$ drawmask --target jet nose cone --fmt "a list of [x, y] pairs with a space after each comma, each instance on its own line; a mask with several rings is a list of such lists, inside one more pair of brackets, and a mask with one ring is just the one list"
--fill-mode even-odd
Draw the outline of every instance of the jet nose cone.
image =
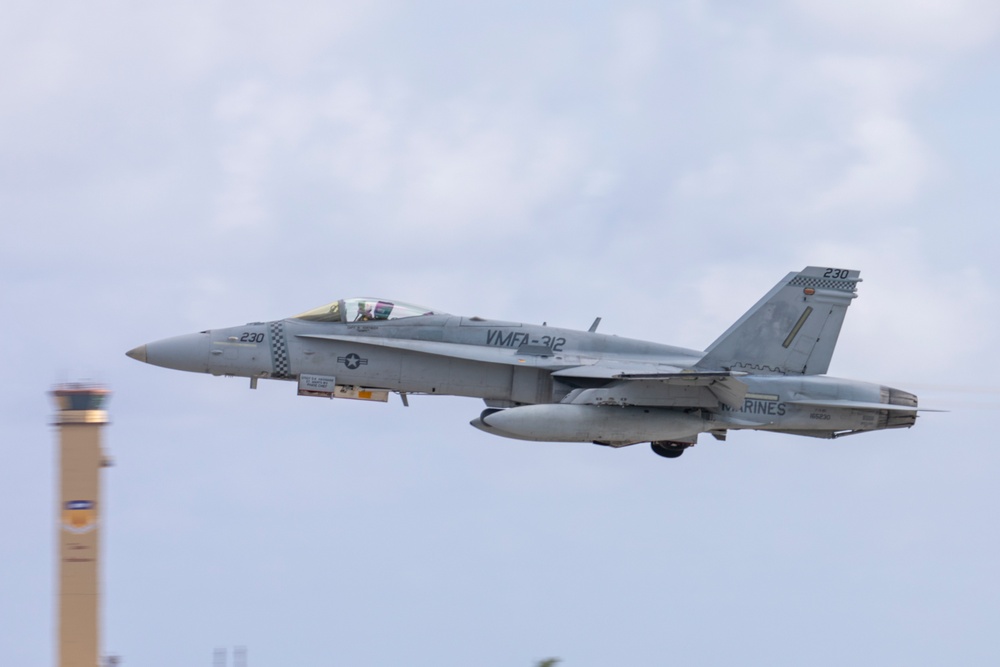
[[152, 342], [138, 347], [126, 353], [128, 356], [152, 365], [173, 369], [197, 372], [208, 372], [209, 340], [207, 333], [184, 335]]

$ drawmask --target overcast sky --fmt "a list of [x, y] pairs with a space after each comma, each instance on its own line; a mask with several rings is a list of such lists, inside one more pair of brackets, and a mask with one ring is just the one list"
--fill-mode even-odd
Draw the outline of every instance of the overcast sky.
[[[994, 427], [999, 402], [997, 212], [1000, 207], [1000, 5], [989, 0], [785, 0], [754, 7], [738, 2], [604, 3], [295, 2], [45, 3], [7, 0], [0, 25], [0, 302], [3, 360], [1, 502], [8, 525], [0, 542], [0, 665], [54, 665], [55, 444], [49, 388], [57, 382], [92, 378], [114, 390], [105, 442], [118, 465], [106, 473], [104, 650], [147, 667], [210, 666], [215, 647], [247, 646], [253, 667], [297, 665], [508, 667], [558, 655], [567, 667], [622, 665], [996, 665], [1000, 659], [1000, 539], [996, 524], [1000, 459]], [[409, 407], [296, 397], [293, 384], [216, 378], [149, 367], [124, 357], [126, 349], [167, 336], [291, 315], [343, 296], [376, 295], [427, 305], [439, 311], [584, 328], [601, 315], [603, 332], [703, 349], [784, 274], [813, 263], [861, 270], [860, 298], [851, 306], [830, 373], [912, 389], [926, 405], [953, 411], [923, 416], [915, 428], [828, 441], [752, 433], [705, 441], [673, 462], [641, 445], [616, 451], [584, 444], [526, 443], [492, 437], [467, 425], [483, 407], [473, 399], [413, 397]]]

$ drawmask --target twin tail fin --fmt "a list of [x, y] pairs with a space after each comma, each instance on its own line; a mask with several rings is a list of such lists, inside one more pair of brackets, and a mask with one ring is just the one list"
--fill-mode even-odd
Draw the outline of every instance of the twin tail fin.
[[807, 267], [803, 271], [790, 273], [713, 343], [707, 349], [697, 367], [703, 369], [719, 369], [757, 374], [807, 375], [827, 373], [848, 306], [857, 295], [857, 283], [861, 281], [860, 271], [825, 267]]

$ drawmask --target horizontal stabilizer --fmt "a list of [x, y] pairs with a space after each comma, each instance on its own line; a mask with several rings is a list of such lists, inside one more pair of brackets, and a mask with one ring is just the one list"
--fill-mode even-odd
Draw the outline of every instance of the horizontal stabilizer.
[[921, 411], [926, 412], [946, 412], [948, 411], [904, 405], [871, 402], [867, 402], [844, 400], [794, 400], [785, 402], [790, 405], [798, 405], [814, 407], [879, 410], [913, 412]]

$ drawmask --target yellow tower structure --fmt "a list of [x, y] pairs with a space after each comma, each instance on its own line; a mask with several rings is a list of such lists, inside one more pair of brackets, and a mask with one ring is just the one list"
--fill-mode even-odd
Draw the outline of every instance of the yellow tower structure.
[[68, 384], [55, 387], [51, 392], [57, 404], [55, 423], [59, 432], [59, 461], [60, 473], [58, 531], [59, 584], [58, 591], [58, 667], [96, 667], [99, 663], [99, 619], [100, 531], [101, 501], [100, 470], [109, 464], [101, 443], [102, 429], [108, 422], [107, 412], [103, 408], [111, 392], [103, 387], [81, 384]]

